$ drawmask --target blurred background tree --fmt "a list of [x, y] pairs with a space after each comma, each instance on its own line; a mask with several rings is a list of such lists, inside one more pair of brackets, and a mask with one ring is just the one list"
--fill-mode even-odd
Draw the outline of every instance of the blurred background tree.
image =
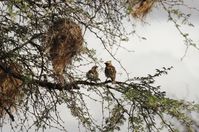
[[[111, 51], [112, 48], [124, 48], [119, 42], [128, 41], [128, 35], [137, 34], [134, 28], [133, 21], [140, 21], [145, 22], [145, 18], [150, 11], [154, 8], [158, 8], [168, 13], [168, 20], [173, 22], [175, 26], [185, 40], [187, 48], [192, 46], [198, 49], [197, 45], [193, 42], [188, 33], [184, 33], [181, 29], [181, 25], [195, 26], [189, 20], [190, 14], [183, 13], [180, 9], [183, 7], [193, 10], [198, 10], [185, 4], [183, 0], [94, 0], [27, 0], [0, 0], [0, 7], [0, 89], [0, 116], [2, 121], [2, 125], [6, 125], [9, 121], [12, 131], [29, 131], [33, 128], [38, 131], [53, 127], [61, 131], [68, 131], [64, 126], [63, 117], [60, 116], [58, 106], [63, 105], [67, 106], [73, 116], [89, 131], [102, 131], [106, 132], [118, 130], [125, 126], [128, 131], [158, 131], [165, 130], [174, 132], [180, 130], [176, 124], [182, 126], [185, 131], [197, 131], [199, 124], [190, 116], [194, 111], [197, 115], [199, 111], [199, 105], [183, 100], [176, 100], [166, 97], [166, 93], [160, 90], [160, 86], [154, 84], [155, 78], [167, 73], [173, 67], [159, 69], [153, 74], [149, 74], [145, 77], [139, 77], [129, 78], [128, 71], [114, 55]], [[86, 71], [80, 71], [80, 67], [85, 67], [90, 64], [97, 65], [102, 65], [101, 58], [98, 58], [95, 53], [95, 49], [91, 49], [83, 38], [86, 33], [93, 34], [101, 43], [106, 51], [111, 55], [113, 60], [118, 63], [128, 77], [125, 81], [117, 79], [113, 85], [111, 80], [93, 82], [86, 79]], [[98, 103], [102, 105], [101, 110], [102, 121], [96, 121], [89, 109], [85, 99], [88, 99], [92, 102]], [[139, 36], [140, 38], [145, 39], [144, 37]], [[97, 97], [93, 99], [93, 95]]]

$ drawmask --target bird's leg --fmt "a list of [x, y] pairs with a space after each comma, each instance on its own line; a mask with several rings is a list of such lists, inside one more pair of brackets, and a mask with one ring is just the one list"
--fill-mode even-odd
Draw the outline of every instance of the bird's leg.
[[112, 84], [116, 84], [116, 81], [114, 80], [113, 79]]

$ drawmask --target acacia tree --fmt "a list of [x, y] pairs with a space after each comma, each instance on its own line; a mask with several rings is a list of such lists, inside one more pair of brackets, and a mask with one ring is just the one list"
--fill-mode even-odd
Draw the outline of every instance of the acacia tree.
[[[197, 10], [186, 5], [183, 0], [117, 0], [98, 0], [94, 1], [88, 0], [72, 0], [68, 1], [60, 0], [15, 0], [5, 1], [0, 2], [0, 68], [0, 75], [1, 79], [0, 84], [1, 88], [0, 107], [0, 113], [3, 125], [9, 122], [13, 130], [28, 131], [34, 128], [38, 131], [50, 127], [55, 127], [61, 131], [66, 131], [57, 107], [64, 104], [70, 110], [72, 115], [89, 131], [111, 131], [120, 130], [120, 126], [124, 126], [131, 131], [159, 131], [163, 130], [174, 131], [179, 131], [176, 121], [186, 131], [197, 131], [199, 123], [190, 116], [193, 112], [199, 113], [199, 105], [183, 100], [175, 100], [167, 97], [165, 91], [161, 91], [159, 86], [154, 84], [156, 78], [168, 72], [172, 67], [156, 70], [156, 73], [141, 77], [128, 78], [125, 82], [118, 79], [113, 85], [111, 81], [103, 81], [93, 82], [85, 79], [85, 72], [78, 70], [89, 64], [101, 64], [100, 58], [95, 55], [95, 49], [90, 49], [86, 41], [83, 40], [84, 34], [88, 32], [92, 34], [99, 40], [105, 49], [112, 57], [124, 70], [128, 76], [128, 72], [111, 52], [111, 49], [115, 47], [121, 48], [120, 41], [128, 41], [128, 35], [136, 33], [133, 22], [136, 19], [143, 21], [146, 14], [153, 8], [159, 8], [168, 13], [168, 20], [172, 21], [185, 40], [187, 47], [192, 46], [197, 47], [189, 37], [187, 33], [183, 33], [180, 26], [181, 22], [193, 26], [188, 20], [191, 14], [186, 14], [180, 11], [177, 7], [181, 6], [193, 10]], [[96, 121], [91, 113], [86, 101], [87, 99], [92, 102], [101, 104], [101, 121]], [[132, 31], [126, 30], [126, 21], [131, 27]], [[81, 46], [76, 46], [72, 43], [79, 43]], [[74, 46], [79, 50], [73, 51]], [[66, 49], [70, 49], [66, 54]], [[68, 63], [66, 59], [69, 59]]]

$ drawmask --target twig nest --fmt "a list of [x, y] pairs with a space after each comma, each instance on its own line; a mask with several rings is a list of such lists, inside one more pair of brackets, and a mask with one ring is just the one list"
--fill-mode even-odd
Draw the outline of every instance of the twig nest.
[[148, 14], [151, 10], [153, 6], [156, 1], [157, 0], [139, 0], [139, 2], [135, 3], [135, 1], [133, 0], [129, 0], [129, 4], [132, 8], [132, 9], [131, 13], [133, 17], [138, 18], [142, 18]]
[[1, 117], [6, 114], [6, 113], [5, 109], [14, 110], [16, 108], [16, 104], [23, 96], [22, 92], [21, 91], [20, 86], [21, 86], [23, 82], [20, 80], [14, 77], [13, 78], [13, 74], [20, 74], [22, 69], [18, 64], [14, 63], [9, 64], [1, 62], [0, 63], [1, 66], [0, 71], [0, 117]]
[[83, 43], [83, 39], [82, 32], [80, 26], [71, 20], [67, 19], [60, 19], [54, 22], [54, 23], [49, 29], [46, 35], [46, 39], [45, 43], [47, 52], [49, 52], [53, 67], [54, 73], [58, 75], [62, 75], [64, 70], [66, 66], [67, 65], [71, 64], [72, 60], [72, 59], [75, 55], [79, 54], [82, 48]]

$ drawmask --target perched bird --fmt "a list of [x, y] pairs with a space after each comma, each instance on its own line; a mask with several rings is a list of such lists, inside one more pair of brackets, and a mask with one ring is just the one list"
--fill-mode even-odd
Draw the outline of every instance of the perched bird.
[[93, 66], [86, 74], [86, 76], [88, 80], [96, 82], [100, 80], [99, 78], [99, 74], [97, 70], [98, 66]]
[[115, 68], [111, 63], [111, 61], [106, 61], [108, 62], [105, 62], [106, 67], [105, 68], [105, 76], [108, 78], [106, 79], [111, 78], [113, 84], [114, 82], [115, 84], [116, 73], [116, 69]]

